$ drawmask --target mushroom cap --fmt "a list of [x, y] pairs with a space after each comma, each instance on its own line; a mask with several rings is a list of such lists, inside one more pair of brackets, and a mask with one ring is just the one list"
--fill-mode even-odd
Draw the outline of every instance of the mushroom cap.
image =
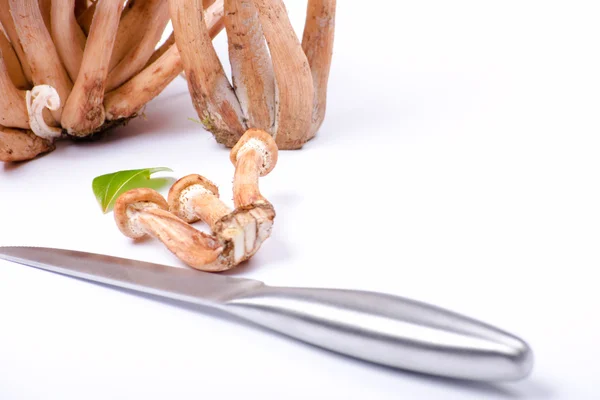
[[187, 195], [191, 186], [199, 185], [217, 197], [219, 197], [219, 192], [217, 186], [212, 182], [203, 176], [196, 174], [192, 174], [184, 177], [175, 182], [169, 191], [168, 198], [169, 211], [189, 223], [197, 222], [200, 219], [197, 217], [193, 217], [185, 210], [186, 204], [189, 199]]
[[146, 188], [136, 188], [128, 191], [119, 196], [115, 203], [114, 210], [113, 210], [115, 221], [120, 231], [126, 236], [136, 239], [145, 236], [145, 232], [137, 227], [135, 221], [131, 218], [129, 212], [134, 205], [139, 212], [145, 208], [153, 208], [157, 207], [164, 210], [168, 210], [168, 206], [167, 202], [161, 194], [152, 189]]
[[231, 162], [236, 166], [238, 154], [250, 148], [257, 150], [262, 156], [263, 161], [260, 167], [260, 175], [264, 176], [270, 173], [277, 163], [278, 157], [278, 148], [276, 142], [270, 134], [262, 130], [252, 128], [247, 130], [232, 149], [230, 155]]

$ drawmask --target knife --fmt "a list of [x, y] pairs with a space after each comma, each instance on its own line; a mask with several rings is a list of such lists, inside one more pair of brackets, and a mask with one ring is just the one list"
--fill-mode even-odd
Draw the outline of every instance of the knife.
[[0, 247], [0, 258], [13, 262], [62, 274], [186, 302], [214, 308], [288, 336], [338, 353], [385, 366], [451, 378], [492, 382], [518, 380], [529, 376], [533, 365], [533, 355], [527, 343], [513, 335], [474, 319], [421, 302], [387, 294], [353, 290], [281, 287], [272, 287], [253, 279], [239, 278], [97, 254], [60, 249], [33, 247]]

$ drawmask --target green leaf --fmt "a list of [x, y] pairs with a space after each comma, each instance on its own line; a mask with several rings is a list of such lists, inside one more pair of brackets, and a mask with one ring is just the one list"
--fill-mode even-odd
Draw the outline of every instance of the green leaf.
[[161, 167], [157, 168], [152, 168], [120, 171], [96, 177], [92, 183], [92, 187], [94, 194], [104, 213], [111, 211], [117, 198], [123, 193], [134, 188], [150, 188], [158, 190], [175, 180], [172, 178], [151, 178], [151, 175], [157, 172], [167, 171], [172, 172], [170, 168]]

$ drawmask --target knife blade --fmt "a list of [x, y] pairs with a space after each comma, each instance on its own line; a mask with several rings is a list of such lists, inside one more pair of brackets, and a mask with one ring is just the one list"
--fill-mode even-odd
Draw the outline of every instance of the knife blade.
[[255, 280], [208, 273], [104, 255], [61, 249], [34, 247], [0, 247], [0, 258], [8, 261], [62, 274], [186, 302], [215, 308], [293, 338], [345, 355], [394, 368], [458, 379], [492, 382], [518, 380], [529, 376], [533, 366], [533, 354], [528, 344], [514, 335], [487, 324], [442, 308], [402, 297], [387, 294], [354, 290], [281, 287], [272, 287]]

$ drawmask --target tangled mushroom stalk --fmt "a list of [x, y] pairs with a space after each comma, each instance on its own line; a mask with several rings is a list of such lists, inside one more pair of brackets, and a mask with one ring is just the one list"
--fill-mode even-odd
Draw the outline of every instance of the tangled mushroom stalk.
[[[65, 137], [81, 138], [89, 136], [125, 122], [137, 115], [147, 102], [156, 96], [183, 70], [179, 52], [172, 39], [156, 48], [170, 19], [168, 0], [51, 0], [0, 0], [0, 161], [18, 161], [27, 160], [54, 149], [53, 141]], [[223, 1], [204, 1], [207, 5], [205, 21], [209, 37], [214, 37], [223, 26]]]
[[[167, 201], [156, 191], [144, 188], [130, 190], [119, 197], [116, 202], [114, 212], [116, 223], [123, 234], [134, 239], [146, 236], [152, 236], [163, 242], [168, 249], [189, 266], [201, 270], [213, 272], [228, 270], [251, 258], [260, 248], [263, 242], [270, 236], [275, 216], [274, 208], [260, 193], [258, 186], [258, 177], [267, 175], [276, 166], [278, 149], [272, 137], [267, 132], [252, 129], [247, 131], [232, 151], [231, 158], [235, 166], [234, 185], [234, 211], [220, 200], [217, 187], [207, 179], [199, 175], [189, 175], [179, 180], [171, 187]], [[210, 227], [212, 234], [207, 234], [196, 229], [189, 224], [202, 220]]]
[[[180, 73], [185, 72], [194, 106], [205, 128], [213, 133], [218, 142], [233, 147], [248, 128], [260, 129], [272, 135], [280, 149], [299, 149], [315, 135], [325, 116], [327, 85], [333, 49], [336, 0], [309, 0], [302, 41], [295, 35], [282, 0], [0, 0], [0, 161], [18, 161], [31, 159], [54, 148], [53, 141], [62, 137], [84, 138], [124, 123], [138, 114], [145, 104], [155, 97]], [[224, 28], [227, 32], [232, 83], [227, 77], [211, 41]], [[164, 44], [156, 48], [170, 19], [175, 33]]]
[[224, 0], [225, 15], [224, 21], [228, 39], [232, 78], [230, 83], [214, 48], [204, 20], [206, 18], [201, 0], [169, 0], [175, 39], [180, 51], [190, 94], [199, 117], [206, 129], [213, 133], [217, 141], [232, 148], [246, 130], [252, 128], [264, 130], [273, 136], [280, 149], [298, 149], [315, 136], [325, 117], [327, 86], [333, 48], [335, 21], [336, 0], [309, 0], [302, 43], [297, 37], [289, 20], [283, 0]]

